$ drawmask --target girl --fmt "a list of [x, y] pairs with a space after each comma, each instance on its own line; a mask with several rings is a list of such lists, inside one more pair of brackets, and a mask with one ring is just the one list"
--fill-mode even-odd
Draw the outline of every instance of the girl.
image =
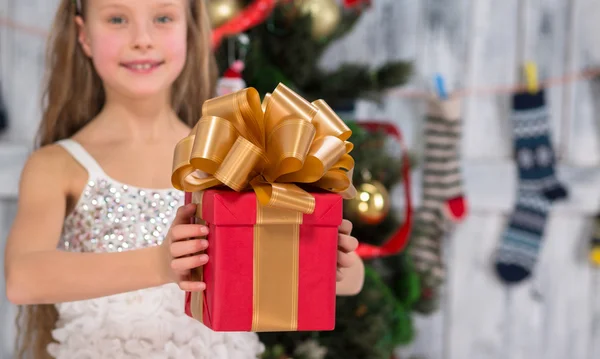
[[[215, 333], [183, 313], [184, 290], [202, 291], [205, 283], [186, 281], [189, 271], [206, 263], [210, 259], [197, 253], [208, 247], [206, 226], [187, 224], [195, 211], [194, 205], [182, 206], [183, 194], [170, 188], [170, 175], [173, 149], [200, 117], [202, 103], [212, 95], [215, 81], [215, 63], [210, 50], [210, 29], [203, 0], [62, 0], [53, 26], [48, 61], [50, 69], [46, 91], [46, 104], [40, 130], [40, 148], [32, 154], [22, 173], [18, 212], [6, 246], [5, 271], [8, 299], [14, 303], [26, 306], [19, 319], [19, 358], [212, 358], [256, 358], [263, 349], [255, 333]], [[361, 289], [364, 267], [354, 252], [357, 242], [350, 234], [351, 224], [346, 221], [340, 228], [338, 264], [338, 295], [353, 295]]]

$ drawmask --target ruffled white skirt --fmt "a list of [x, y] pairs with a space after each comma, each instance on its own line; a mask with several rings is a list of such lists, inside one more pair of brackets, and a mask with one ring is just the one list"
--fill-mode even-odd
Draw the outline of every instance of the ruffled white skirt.
[[48, 351], [55, 359], [117, 359], [121, 358], [170, 359], [255, 359], [264, 351], [264, 347], [260, 342], [256, 333], [244, 332], [228, 333], [214, 332], [199, 322], [185, 315], [183, 308], [184, 294], [175, 284], [169, 284], [164, 286], [90, 300], [57, 304], [59, 321], [52, 335], [57, 342], [49, 345]]

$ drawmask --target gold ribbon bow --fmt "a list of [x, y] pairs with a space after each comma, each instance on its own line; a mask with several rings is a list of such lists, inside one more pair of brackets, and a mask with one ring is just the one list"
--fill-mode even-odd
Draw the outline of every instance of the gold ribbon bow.
[[355, 161], [349, 154], [353, 146], [348, 140], [351, 135], [350, 129], [322, 99], [310, 103], [284, 85], [280, 83], [272, 94], [266, 96], [262, 105], [258, 93], [253, 87], [209, 100], [204, 103], [202, 117], [189, 135], [177, 144], [174, 156], [172, 183], [175, 188], [188, 192], [201, 191], [214, 186], [224, 185], [238, 192], [252, 187], [261, 205], [293, 210], [308, 214], [314, 211], [315, 201], [312, 195], [296, 184], [307, 184], [341, 194], [345, 199], [353, 198], [356, 192], [351, 180]]

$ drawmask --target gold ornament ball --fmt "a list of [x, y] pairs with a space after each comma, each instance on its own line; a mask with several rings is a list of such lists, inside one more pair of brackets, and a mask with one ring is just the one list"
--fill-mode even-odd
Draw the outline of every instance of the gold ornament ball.
[[211, 27], [216, 28], [224, 24], [239, 14], [242, 8], [241, 0], [207, 0], [206, 5], [208, 15], [211, 21]]
[[340, 6], [336, 0], [296, 0], [296, 5], [302, 14], [310, 13], [312, 17], [312, 34], [313, 38], [317, 39], [330, 36], [340, 24], [341, 16], [341, 10]]
[[371, 225], [375, 225], [381, 223], [389, 213], [390, 207], [390, 203], [389, 194], [384, 185], [377, 181], [371, 181], [360, 184], [357, 188], [357, 193], [355, 198], [349, 201], [347, 211], [350, 218], [348, 219]]

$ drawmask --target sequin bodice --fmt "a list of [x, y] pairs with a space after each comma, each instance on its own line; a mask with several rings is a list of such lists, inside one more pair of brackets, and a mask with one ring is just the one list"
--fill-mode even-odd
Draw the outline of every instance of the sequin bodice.
[[[264, 349], [255, 333], [217, 333], [184, 314], [184, 294], [175, 283], [162, 286], [93, 299], [55, 304], [59, 317], [56, 328], [52, 332], [54, 342], [48, 346], [48, 353], [55, 359], [73, 359], [77, 358], [96, 359], [158, 358], [165, 359], [256, 359]], [[183, 204], [183, 193], [171, 189], [157, 190], [141, 189], [121, 183], [107, 175], [90, 155], [76, 141], [64, 140], [59, 142], [88, 171], [89, 179], [77, 203], [64, 222], [59, 249], [74, 252], [115, 252], [138, 249], [158, 245], [163, 241], [179, 206]]]
[[100, 176], [95, 178], [90, 178], [78, 202], [75, 207], [65, 220], [60, 246], [64, 250], [80, 252], [114, 252], [146, 247], [156, 245], [162, 242], [177, 209], [183, 203], [183, 195], [180, 191], [172, 190], [156, 190], [135, 188], [118, 182], [110, 178]]

